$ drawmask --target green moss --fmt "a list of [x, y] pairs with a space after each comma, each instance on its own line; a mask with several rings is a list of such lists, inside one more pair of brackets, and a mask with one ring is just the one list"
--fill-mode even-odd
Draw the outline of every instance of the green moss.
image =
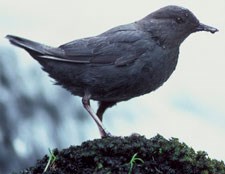
[[[94, 173], [99, 174], [128, 174], [130, 167], [130, 160], [134, 154], [138, 153], [138, 158], [142, 159], [145, 162], [136, 161], [132, 168], [132, 173], [149, 174], [225, 174], [225, 167], [224, 162], [210, 159], [207, 154], [208, 153], [202, 151], [196, 152], [185, 144], [180, 142], [175, 137], [168, 140], [159, 135], [158, 135], [150, 139], [147, 139], [142, 136], [134, 136], [122, 138], [120, 137], [112, 137], [85, 142], [80, 146], [72, 146], [69, 148], [61, 151], [55, 150], [53, 154], [57, 155], [57, 159], [54, 163], [54, 167], [50, 167], [46, 173], [47, 174], [70, 174], [79, 173], [90, 174]], [[27, 169], [21, 172], [22, 174], [33, 173], [42, 173], [47, 162], [48, 159], [46, 155], [42, 160], [38, 161], [36, 166]]]

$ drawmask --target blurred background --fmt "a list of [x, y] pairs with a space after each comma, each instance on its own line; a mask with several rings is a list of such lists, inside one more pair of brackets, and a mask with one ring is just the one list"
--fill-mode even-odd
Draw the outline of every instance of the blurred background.
[[[214, 35], [204, 32], [195, 33], [187, 38], [181, 47], [178, 65], [176, 70], [168, 81], [155, 92], [124, 102], [119, 103], [105, 113], [104, 124], [113, 135], [120, 136], [128, 136], [132, 133], [136, 132], [149, 138], [159, 133], [167, 138], [174, 137], [178, 138], [196, 150], [205, 150], [211, 158], [215, 158], [219, 160], [225, 160], [225, 77], [225, 47], [225, 0], [212, 1], [208, 0], [202, 1], [191, 0], [187, 1], [174, 0], [170, 1], [159, 0], [155, 1], [144, 0], [140, 1], [120, 0], [109, 1], [101, 0], [69, 0], [65, 1], [45, 0], [34, 1], [28, 0], [21, 0], [17, 2], [12, 0], [0, 0], [0, 173], [8, 173], [20, 170], [35, 164], [36, 160], [48, 152], [48, 148], [66, 148], [71, 145], [79, 145], [84, 141], [99, 138], [99, 132], [94, 122], [82, 107], [81, 98], [72, 96], [69, 92], [54, 84], [54, 80], [49, 78], [47, 74], [41, 70], [41, 66], [24, 51], [9, 44], [4, 37], [8, 34], [13, 34], [53, 46], [57, 46], [61, 44], [72, 40], [99, 34], [115, 26], [133, 22], [164, 6], [173, 4], [188, 8], [196, 15], [201, 22], [218, 28], [219, 32]], [[92, 102], [93, 108], [97, 108], [96, 102]]]

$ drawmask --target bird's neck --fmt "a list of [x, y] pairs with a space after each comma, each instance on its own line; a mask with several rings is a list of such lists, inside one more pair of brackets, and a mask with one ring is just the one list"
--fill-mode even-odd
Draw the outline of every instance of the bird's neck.
[[153, 20], [148, 21], [146, 20], [141, 20], [137, 22], [136, 23], [142, 31], [146, 32], [149, 34], [150, 38], [152, 38], [158, 45], [164, 49], [171, 49], [177, 47], [181, 46], [180, 45], [187, 36], [183, 37], [177, 37], [176, 33], [173, 31], [169, 31], [168, 28], [163, 25], [164, 24], [157, 23]]

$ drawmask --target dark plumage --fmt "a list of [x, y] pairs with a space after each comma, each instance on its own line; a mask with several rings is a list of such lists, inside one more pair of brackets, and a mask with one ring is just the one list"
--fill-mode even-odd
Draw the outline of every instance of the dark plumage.
[[[167, 6], [152, 13], [140, 20], [126, 25], [122, 25], [111, 29], [97, 36], [77, 40], [67, 43], [56, 48], [51, 47], [19, 37], [8, 35], [7, 37], [11, 43], [25, 49], [35, 59], [42, 65], [44, 70], [61, 85], [73, 94], [81, 97], [85, 108], [89, 112], [96, 122], [99, 128], [102, 137], [108, 135], [101, 123], [103, 114], [106, 109], [121, 101], [125, 101], [130, 99], [150, 92], [156, 89], [164, 83], [170, 76], [176, 67], [179, 53], [179, 47], [186, 37], [194, 32], [201, 31], [207, 31], [214, 33], [217, 29], [200, 23], [196, 17], [187, 9], [176, 6]], [[99, 101], [99, 108], [96, 115], [92, 110], [89, 103], [90, 99]]]

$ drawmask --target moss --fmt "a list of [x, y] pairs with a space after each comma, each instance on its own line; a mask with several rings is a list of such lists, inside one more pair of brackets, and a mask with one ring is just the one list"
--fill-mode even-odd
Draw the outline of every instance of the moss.
[[[116, 137], [112, 137], [85, 142], [80, 146], [72, 146], [67, 149], [60, 151], [55, 148], [54, 153], [57, 157], [57, 160], [51, 166], [45, 174], [73, 174], [77, 173], [82, 174], [121, 174], [128, 174], [130, 167], [129, 163], [133, 155], [137, 153], [139, 158], [145, 162], [136, 161], [132, 169], [132, 173], [155, 174], [225, 174], [225, 167], [224, 162], [210, 159], [206, 153], [202, 151], [196, 152], [185, 144], [180, 142], [175, 138], [168, 140], [159, 135], [158, 135], [150, 139], [146, 139], [144, 136]], [[45, 157], [37, 162], [36, 166], [32, 167], [20, 172], [21, 174], [42, 173], [48, 161], [48, 156], [46, 155]]]

